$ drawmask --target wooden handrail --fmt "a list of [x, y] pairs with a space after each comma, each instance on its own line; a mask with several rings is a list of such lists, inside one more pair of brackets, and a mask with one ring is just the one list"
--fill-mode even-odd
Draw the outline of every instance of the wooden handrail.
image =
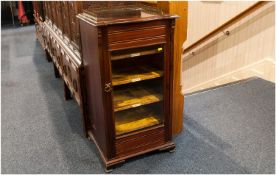
[[219, 33], [226, 28], [235, 23], [241, 20], [242, 19], [255, 11], [269, 2], [270, 1], [258, 1], [258, 2], [254, 4], [245, 10], [229, 20], [214, 30], [209, 33], [192, 44], [186, 48], [185, 47], [183, 53], [189, 52], [190, 51], [195, 47], [200, 44], [204, 42], [218, 33]]

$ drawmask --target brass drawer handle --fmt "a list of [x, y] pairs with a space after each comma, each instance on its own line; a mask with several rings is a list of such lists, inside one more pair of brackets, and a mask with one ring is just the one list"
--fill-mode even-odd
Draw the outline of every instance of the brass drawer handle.
[[111, 83], [106, 83], [105, 86], [104, 91], [106, 92], [110, 92], [112, 90]]

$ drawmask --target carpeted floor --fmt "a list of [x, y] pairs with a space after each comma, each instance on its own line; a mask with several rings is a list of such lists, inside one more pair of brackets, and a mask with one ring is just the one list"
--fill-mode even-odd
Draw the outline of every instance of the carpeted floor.
[[[2, 150], [1, 155], [2, 173], [104, 173], [101, 161], [94, 145], [82, 136], [81, 114], [76, 102], [64, 100], [62, 81], [54, 77], [53, 64], [46, 61], [44, 52], [35, 38], [34, 26], [8, 30], [2, 30], [1, 78], [2, 98], [2, 121], [1, 128]], [[275, 141], [275, 124], [274, 107], [275, 101], [274, 84], [260, 79], [255, 79], [245, 82], [191, 95], [185, 97], [185, 108], [184, 125], [185, 131], [173, 139], [178, 149], [173, 153], [158, 153], [150, 154], [129, 160], [123, 165], [115, 169], [112, 173], [275, 173], [275, 153], [274, 149]]]

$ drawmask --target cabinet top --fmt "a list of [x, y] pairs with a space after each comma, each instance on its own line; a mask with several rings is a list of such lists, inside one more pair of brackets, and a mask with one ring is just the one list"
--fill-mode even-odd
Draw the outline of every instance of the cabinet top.
[[164, 14], [161, 9], [141, 3], [130, 3], [128, 4], [114, 4], [110, 6], [102, 6], [98, 5], [92, 6], [85, 10], [84, 11], [83, 13], [78, 15], [77, 17], [81, 19], [91, 23], [92, 25], [99, 26], [118, 24], [124, 23], [128, 23], [139, 22], [156, 20], [172, 18], [176, 18], [179, 16], [174, 15]]

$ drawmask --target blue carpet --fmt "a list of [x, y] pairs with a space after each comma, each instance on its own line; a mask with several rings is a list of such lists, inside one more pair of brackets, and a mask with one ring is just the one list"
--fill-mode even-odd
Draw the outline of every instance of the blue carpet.
[[[2, 105], [1, 141], [2, 146], [1, 155], [2, 173], [104, 173], [103, 167], [97, 151], [95, 145], [83, 137], [82, 132], [81, 115], [79, 107], [75, 101], [65, 101], [63, 95], [63, 85], [61, 80], [54, 77], [53, 64], [46, 61], [44, 52], [35, 38], [34, 26], [15, 29], [2, 30], [2, 49], [1, 59], [2, 67], [1, 71]], [[175, 153], [152, 153], [129, 160], [124, 164], [114, 169], [113, 173], [241, 173], [275, 173], [275, 152], [274, 148], [275, 142], [275, 101], [274, 84], [261, 79], [254, 79], [245, 82], [191, 95], [185, 97], [184, 132], [173, 139], [177, 146]]]

